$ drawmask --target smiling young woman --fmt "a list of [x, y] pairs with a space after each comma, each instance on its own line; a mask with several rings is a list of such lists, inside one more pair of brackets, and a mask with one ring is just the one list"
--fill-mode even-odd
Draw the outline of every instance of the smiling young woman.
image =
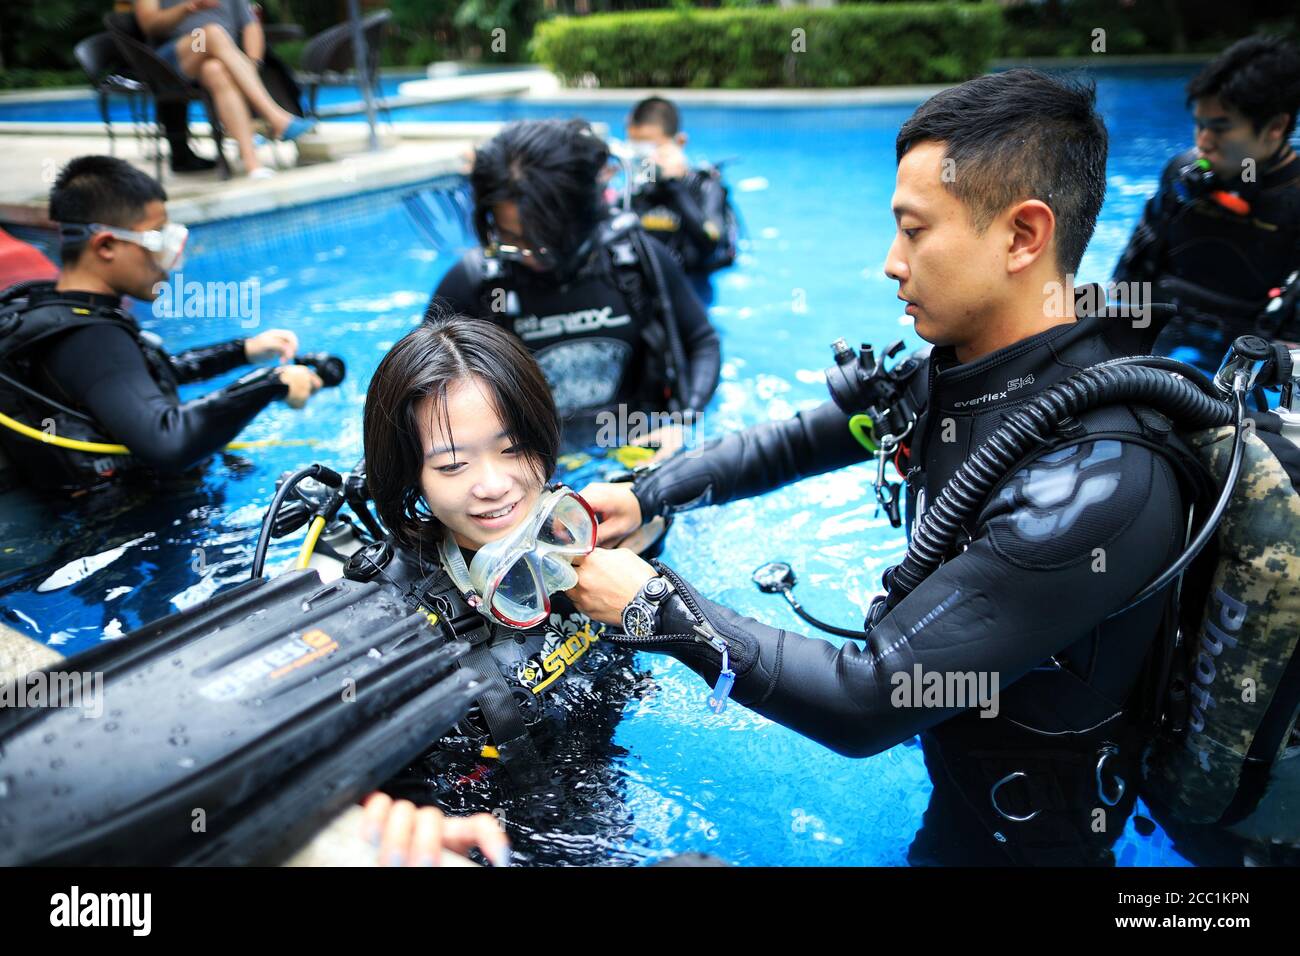
[[556, 468], [561, 428], [551, 391], [534, 357], [514, 334], [488, 321], [447, 317], [414, 329], [383, 358], [369, 386], [363, 423], [368, 482], [379, 516], [389, 532], [393, 557], [382, 570], [389, 581], [456, 624], [456, 634], [474, 646], [461, 662], [487, 679], [476, 708], [407, 775], [391, 784], [396, 796], [415, 780], [413, 796], [434, 797], [447, 809], [497, 809], [503, 798], [493, 791], [466, 796], [466, 782], [489, 778], [498, 761], [542, 759], [553, 770], [552, 746], [570, 753], [599, 753], [635, 682], [628, 654], [603, 640], [604, 626], [577, 610], [563, 591], [577, 580], [569, 562], [594, 548], [596, 516], [582, 499], [566, 488], [546, 485]]

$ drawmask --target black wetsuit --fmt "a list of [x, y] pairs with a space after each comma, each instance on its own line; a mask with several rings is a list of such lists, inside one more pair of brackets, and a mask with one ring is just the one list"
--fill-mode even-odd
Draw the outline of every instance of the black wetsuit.
[[[468, 607], [441, 568], [405, 549], [396, 549], [396, 559], [383, 570], [387, 581], [439, 612], [445, 625], [475, 648], [460, 662], [484, 676], [499, 702], [509, 701], [519, 720], [513, 727], [484, 713], [493, 707], [482, 695], [465, 718], [406, 771], [384, 785], [384, 791], [421, 803], [436, 802], [450, 813], [494, 812], [504, 820], [527, 862], [554, 865], [592, 865], [608, 861], [609, 846], [629, 838], [633, 823], [621, 797], [613, 732], [628, 702], [643, 691], [647, 675], [634, 671], [632, 653], [604, 639], [606, 627], [576, 610], [563, 592], [552, 595], [548, 620], [521, 631], [490, 622]], [[505, 742], [497, 734], [523, 733], [527, 741]], [[585, 845], [576, 845], [572, 833], [587, 835]], [[591, 840], [592, 833], [609, 834], [608, 840]], [[474, 553], [464, 551], [468, 564]]]
[[[448, 272], [435, 291], [428, 311], [434, 316], [441, 310], [491, 320], [516, 333], [534, 354], [548, 381], [567, 432], [589, 432], [595, 413], [624, 404], [631, 410], [666, 411], [665, 382], [657, 381], [655, 370], [667, 345], [647, 341], [647, 316], [654, 308], [648, 288], [643, 284], [644, 302], [630, 302], [607, 252], [598, 248], [570, 282], [558, 284], [548, 276], [506, 263], [499, 277], [485, 280], [485, 260], [480, 250], [471, 250]], [[649, 251], [656, 257], [676, 321], [690, 374], [674, 390], [682, 410], [703, 411], [716, 388], [720, 371], [720, 347], [718, 337], [680, 267], [661, 243], [644, 236]], [[635, 267], [622, 267], [625, 281], [628, 272]]]
[[691, 169], [682, 177], [661, 179], [648, 184], [633, 196], [632, 207], [640, 218], [642, 226], [650, 235], [664, 243], [686, 273], [696, 291], [707, 304], [712, 295], [707, 277], [716, 269], [729, 264], [735, 257], [734, 239], [726, 189], [717, 170], [709, 167]]
[[[1164, 453], [1141, 443], [1163, 445], [1166, 421], [1150, 411], [1114, 406], [1085, 413], [1066, 442], [1019, 471], [991, 499], [959, 549], [876, 626], [865, 648], [849, 640], [841, 647], [765, 625], [698, 596], [700, 607], [730, 645], [735, 700], [847, 756], [871, 756], [920, 734], [935, 793], [910, 855], [913, 863], [1105, 863], [1131, 804], [1134, 785], [1114, 809], [1106, 806], [1097, 793], [1096, 766], [1106, 742], [1120, 745], [1120, 758], [1107, 758], [1106, 797], [1114, 797], [1112, 771], [1136, 783], [1134, 721], [1125, 709], [1160, 626], [1166, 600], [1161, 596], [1107, 620], [1180, 553], [1185, 524], [1179, 481]], [[949, 347], [935, 348], [911, 381], [910, 392], [921, 409], [910, 450], [907, 511], [911, 520], [1012, 407], [1081, 368], [1121, 355], [1141, 352], [1150, 335], [1125, 322], [1094, 317], [1055, 327], [962, 366]], [[849, 432], [846, 414], [830, 402], [786, 421], [765, 423], [674, 459], [633, 484], [645, 517], [752, 495], [862, 460], [868, 456]], [[996, 718], [956, 706], [896, 706], [894, 694], [934, 674], [995, 675], [1002, 689]], [[712, 684], [719, 677], [719, 655], [704, 643], [663, 644]], [[690, 634], [692, 618], [681, 598], [672, 595], [660, 613], [658, 634]], [[1018, 824], [996, 814], [989, 790], [1014, 773], [998, 791], [999, 806], [1012, 816], [1039, 812], [1033, 821]], [[1105, 820], [1105, 833], [1092, 832], [1099, 808]]]
[[92, 424], [22, 395], [17, 417], [37, 427], [46, 416], [54, 419], [56, 435], [127, 445], [131, 456], [104, 456], [60, 448], [5, 433], [5, 447], [36, 487], [73, 489], [129, 473], [177, 474], [204, 460], [233, 439], [268, 403], [286, 395], [289, 387], [264, 369], [203, 397], [181, 403], [177, 390], [180, 385], [210, 378], [247, 364], [242, 338], [170, 356], [151, 333], [143, 332], [114, 296], [46, 289], [33, 292], [28, 301], [28, 315], [39, 309], [56, 310], [71, 324], [92, 313], [104, 318], [40, 340], [6, 362], [31, 389], [90, 419]]
[[1233, 338], [1250, 332], [1291, 341], [1300, 340], [1300, 315], [1295, 314], [1300, 295], [1291, 299], [1282, 313], [1271, 316], [1272, 329], [1256, 326], [1273, 289], [1280, 288], [1291, 273], [1300, 268], [1300, 160], [1288, 145], [1271, 164], [1262, 164], [1257, 183], [1244, 183], [1239, 179], [1226, 185], [1249, 203], [1249, 213], [1233, 212], [1208, 196], [1179, 198], [1179, 172], [1198, 158], [1195, 149], [1176, 155], [1164, 168], [1156, 194], [1150, 198], [1112, 277], [1116, 283], [1151, 282], [1154, 301], [1178, 303], [1181, 315], [1168, 324], [1152, 350], [1157, 354], [1172, 354], [1181, 346], [1191, 351], [1180, 356], [1211, 373], [1217, 370]]
[[[504, 751], [511, 741], [502, 739], [502, 734], [525, 732], [535, 740], [538, 733], [554, 732], [547, 724], [566, 724], [563, 715], [575, 690], [582, 693], [570, 679], [581, 675], [589, 680], [604, 673], [613, 664], [629, 664], [632, 655], [623, 649], [602, 640], [606, 627], [577, 610], [563, 592], [551, 595], [551, 612], [545, 621], [528, 629], [513, 629], [483, 616], [469, 606], [434, 556], [425, 555], [423, 560], [408, 548], [393, 548], [394, 560], [384, 568], [382, 578], [437, 614], [458, 637], [469, 642], [475, 649], [462, 663], [481, 672], [499, 672], [515, 701], [522, 721], [509, 728], [506, 721], [494, 728], [479, 706], [437, 749], [479, 755], [483, 746], [491, 745]], [[474, 552], [462, 549], [467, 566], [473, 561]]]

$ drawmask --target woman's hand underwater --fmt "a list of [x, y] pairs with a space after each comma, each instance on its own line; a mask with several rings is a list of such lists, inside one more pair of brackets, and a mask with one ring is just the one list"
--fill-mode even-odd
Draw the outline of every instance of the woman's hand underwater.
[[440, 866], [444, 849], [463, 855], [476, 846], [496, 866], [508, 866], [510, 858], [509, 841], [493, 815], [483, 813], [462, 817], [446, 817], [434, 806], [417, 807], [408, 800], [395, 801], [382, 791], [375, 791], [363, 803], [366, 833], [371, 843], [378, 847], [380, 866]]

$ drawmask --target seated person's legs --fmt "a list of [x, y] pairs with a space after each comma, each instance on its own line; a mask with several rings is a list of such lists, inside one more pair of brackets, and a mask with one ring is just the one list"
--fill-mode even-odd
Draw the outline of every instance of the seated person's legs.
[[253, 148], [250, 109], [265, 120], [273, 137], [282, 138], [294, 122], [295, 117], [276, 103], [262, 83], [255, 66], [223, 28], [209, 25], [202, 32], [203, 43], [197, 43], [195, 37], [187, 36], [178, 39], [174, 45], [182, 73], [195, 79], [210, 92], [222, 122], [239, 144], [242, 159], [248, 172], [254, 172], [260, 165]]

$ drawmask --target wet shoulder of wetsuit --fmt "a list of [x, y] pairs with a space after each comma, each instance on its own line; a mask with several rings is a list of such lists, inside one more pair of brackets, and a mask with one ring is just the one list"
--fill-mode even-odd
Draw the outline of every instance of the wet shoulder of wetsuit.
[[646, 245], [655, 257], [667, 287], [665, 291], [673, 309], [689, 368], [689, 379], [683, 383], [681, 401], [683, 408], [699, 412], [705, 408], [717, 387], [720, 376], [721, 352], [718, 334], [709, 321], [706, 309], [692, 288], [684, 271], [665, 245], [648, 234]]
[[645, 520], [701, 506], [721, 504], [735, 499], [761, 494], [798, 480], [866, 460], [870, 455], [852, 435], [848, 425], [849, 417], [830, 400], [789, 419], [763, 423], [706, 443], [688, 453], [680, 453], [636, 479], [632, 486]]
[[726, 232], [726, 225], [728, 196], [720, 172], [715, 168], [711, 166], [693, 169], [690, 175], [692, 192], [702, 212], [704, 228], [714, 236], [709, 251], [710, 255]]
[[141, 343], [125, 328], [100, 323], [68, 333], [50, 346], [40, 363], [63, 400], [88, 412], [114, 441], [126, 444], [135, 460], [167, 474], [182, 471], [227, 445], [268, 403], [287, 394], [288, 386], [263, 370], [208, 395], [183, 403], [176, 398], [175, 382], [161, 381], [146, 359]]
[[[1067, 672], [1067, 679], [1091, 684], [1087, 709], [1072, 713], [1064, 705], [1048, 719], [1062, 722], [1053, 733], [1082, 733], [1096, 716], [1096, 699], [1108, 700], [1117, 714], [1131, 692], [1164, 608], [1157, 597], [1114, 618], [1131, 623], [1124, 646], [1100, 655], [1092, 642], [1099, 627], [1177, 556], [1183, 530], [1178, 484], [1166, 460], [1143, 446], [1099, 438], [1061, 448], [1017, 472], [983, 511], [970, 546], [942, 565], [883, 619], [863, 647], [853, 643], [840, 647], [746, 618], [691, 591], [694, 601], [728, 644], [736, 680], [733, 695], [739, 702], [843, 754], [858, 757], [878, 753], [962, 712], [963, 708], [916, 705], [910, 695], [900, 701], [898, 688], [927, 674], [991, 674], [1003, 693], [1003, 711], [1017, 706], [1008, 691], [1039, 665], [1070, 649], [1071, 664], [1085, 676]], [[712, 684], [719, 676], [720, 656], [699, 642], [664, 646]], [[657, 631], [663, 634], [692, 634], [694, 616], [676, 595], [664, 604]]]
[[717, 201], [717, 190], [712, 188], [712, 181], [706, 171], [691, 169], [684, 176], [663, 181], [658, 192], [658, 198], [673, 209], [679, 220], [678, 233], [690, 248], [685, 250], [683, 265], [690, 271], [704, 265], [713, 253], [722, 234], [723, 227], [722, 208]]

